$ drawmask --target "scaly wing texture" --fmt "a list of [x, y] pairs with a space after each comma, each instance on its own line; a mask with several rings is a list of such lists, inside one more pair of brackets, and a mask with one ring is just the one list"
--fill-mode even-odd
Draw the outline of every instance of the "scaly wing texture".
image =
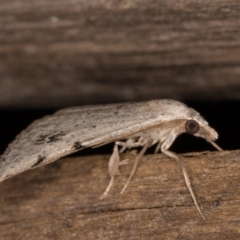
[[58, 111], [54, 114], [35, 121], [27, 128], [19, 134], [13, 142], [9, 146], [1, 158], [0, 171], [0, 182], [8, 178], [26, 170], [43, 165], [56, 160], [62, 157], [87, 147], [92, 147], [98, 145], [102, 145], [120, 139], [124, 139], [131, 135], [164, 122], [180, 118], [184, 119], [189, 118], [189, 113], [190, 109], [185, 105], [179, 102], [172, 100], [156, 100], [147, 102], [101, 105], [69, 108]]

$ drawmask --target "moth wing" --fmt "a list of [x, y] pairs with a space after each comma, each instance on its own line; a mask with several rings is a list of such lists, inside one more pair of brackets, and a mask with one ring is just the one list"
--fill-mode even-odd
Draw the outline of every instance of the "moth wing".
[[172, 119], [176, 113], [173, 108], [170, 112], [169, 107], [172, 103], [178, 103], [184, 109], [188, 108], [184, 104], [171, 100], [157, 100], [148, 102], [132, 103], [78, 107], [64, 109], [59, 111], [54, 114], [35, 121], [28, 127], [20, 133], [7, 149], [1, 157], [0, 172], [0, 182], [8, 178], [26, 170], [46, 164], [56, 160], [62, 157], [87, 147], [91, 147], [111, 142], [117, 140], [127, 138], [131, 135], [143, 130], [160, 124], [164, 121]]

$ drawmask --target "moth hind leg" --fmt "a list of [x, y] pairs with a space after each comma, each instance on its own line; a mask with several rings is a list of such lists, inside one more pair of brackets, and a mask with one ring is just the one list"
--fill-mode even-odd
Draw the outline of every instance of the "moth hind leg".
[[120, 148], [119, 153], [123, 153], [126, 149], [129, 149], [133, 147], [133, 144], [137, 142], [137, 139], [135, 138], [130, 138], [125, 141], [127, 142], [116, 142], [121, 146], [121, 150]]
[[[119, 171], [117, 171], [117, 173], [113, 175], [110, 175], [110, 177], [111, 177], [108, 185], [106, 189], [100, 198], [101, 199], [102, 199], [107, 195], [111, 188], [114, 182], [114, 179], [117, 174], [119, 174]], [[124, 160], [120, 162], [119, 161], [119, 166], [122, 165], [127, 164], [128, 160], [129, 159], [126, 159]]]
[[[127, 142], [116, 141], [114, 147], [113, 152], [109, 160], [108, 166], [108, 170], [110, 177], [110, 181], [106, 189], [100, 199], [103, 199], [108, 193], [113, 185], [115, 176], [119, 173], [119, 166], [127, 163], [128, 160], [127, 159], [120, 162], [119, 152], [121, 152], [128, 148], [138, 147], [143, 145], [142, 140], [143, 139], [138, 139], [138, 141], [135, 140], [137, 139], [131, 138], [126, 141]], [[120, 151], [118, 150], [118, 146], [122, 147]]]

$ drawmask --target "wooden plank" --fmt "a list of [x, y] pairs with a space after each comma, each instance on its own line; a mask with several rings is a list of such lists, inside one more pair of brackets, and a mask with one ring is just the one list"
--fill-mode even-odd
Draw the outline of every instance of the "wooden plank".
[[130, 172], [135, 155], [135, 151], [120, 155], [122, 159], [128, 158], [130, 163], [121, 167], [121, 174], [116, 179], [113, 187], [106, 199], [98, 200], [108, 183], [109, 179], [107, 172], [107, 163], [109, 156], [96, 155], [81, 157], [70, 157], [46, 166], [23, 173], [0, 184], [0, 190], [1, 194], [0, 201], [1, 206], [0, 211], [1, 218], [0, 225], [0, 239], [45, 239], [142, 239], [236, 239], [240, 238], [239, 229], [239, 217], [240, 195], [239, 185], [240, 177], [240, 150], [235, 151], [190, 153], [183, 155], [185, 164], [188, 170], [193, 187], [202, 209], [207, 218], [206, 222], [199, 216], [186, 186], [180, 169], [175, 161], [161, 154], [145, 156], [140, 165], [136, 174], [125, 193], [121, 196], [120, 192]]
[[150, 1], [144, 0], [132, 1], [128, 0], [116, 1], [105, 0], [101, 1], [35, 1], [12, 0], [0, 2], [0, 21], [1, 25], [0, 48], [0, 107], [33, 107], [60, 107], [72, 105], [91, 103], [142, 100], [157, 98], [172, 98], [182, 100], [234, 100], [239, 99], [240, 57], [240, 10], [239, 1], [234, 0], [226, 1]]

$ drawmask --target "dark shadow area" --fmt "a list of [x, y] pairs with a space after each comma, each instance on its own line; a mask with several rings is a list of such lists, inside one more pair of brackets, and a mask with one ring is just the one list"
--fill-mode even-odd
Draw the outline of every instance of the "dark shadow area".
[[[186, 104], [199, 112], [219, 134], [219, 138], [217, 142], [224, 150], [231, 150], [240, 148], [239, 138], [240, 134], [240, 102], [232, 102], [186, 102]], [[0, 139], [0, 153], [2, 154], [7, 146], [21, 130], [25, 129], [31, 122], [48, 114], [53, 113], [56, 109], [47, 110], [41, 109], [43, 110], [1, 110], [0, 113], [1, 118], [0, 131], [1, 136]], [[183, 134], [177, 138], [171, 148], [174, 152], [181, 153], [197, 151], [213, 150], [213, 147], [204, 140], [199, 138], [194, 137], [187, 134]], [[106, 154], [112, 152], [113, 144], [107, 145], [99, 148], [82, 150], [79, 154], [83, 155], [94, 154]]]

